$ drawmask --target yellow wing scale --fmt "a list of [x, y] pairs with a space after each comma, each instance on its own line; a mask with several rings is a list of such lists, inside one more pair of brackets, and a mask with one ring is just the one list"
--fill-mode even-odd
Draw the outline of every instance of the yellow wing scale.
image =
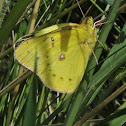
[[[91, 53], [91, 49], [89, 48], [88, 43], [91, 43], [92, 48], [93, 47], [95, 43], [96, 39], [95, 40], [94, 30], [91, 26], [87, 25], [82, 25], [70, 23], [68, 24], [63, 24], [58, 26], [56, 25], [50, 27], [52, 27], [50, 31], [48, 33], [47, 31], [47, 27], [44, 32], [44, 34], [40, 35], [40, 33], [36, 35], [37, 37], [29, 39], [30, 40], [25, 41], [18, 46], [15, 51], [15, 56], [20, 63], [32, 71], [34, 71], [35, 57], [37, 51], [37, 58], [38, 60], [37, 65], [38, 69], [37, 73], [40, 78], [46, 86], [53, 90], [64, 93], [71, 93], [75, 90], [82, 79], [85, 70], [88, 62], [89, 57]], [[50, 28], [49, 26], [48, 29]]]

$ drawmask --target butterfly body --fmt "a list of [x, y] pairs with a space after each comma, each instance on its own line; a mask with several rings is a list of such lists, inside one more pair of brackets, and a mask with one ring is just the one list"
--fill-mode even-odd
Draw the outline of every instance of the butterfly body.
[[90, 43], [93, 48], [96, 40], [95, 35], [95, 29], [91, 26], [89, 24], [79, 25], [81, 24], [67, 23], [65, 24], [55, 25], [44, 29], [39, 32], [35, 33], [33, 38], [30, 38], [21, 43], [16, 47], [15, 54], [16, 59], [24, 66], [34, 72], [36, 56], [37, 54], [37, 74], [45, 85], [51, 89], [62, 93], [70, 93], [74, 92], [74, 91], [82, 79], [85, 70], [91, 53], [91, 50], [88, 44]]

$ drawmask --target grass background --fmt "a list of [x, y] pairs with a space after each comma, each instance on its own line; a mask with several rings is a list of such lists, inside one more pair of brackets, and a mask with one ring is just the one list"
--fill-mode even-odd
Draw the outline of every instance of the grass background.
[[[0, 125], [6, 126], [10, 125], [14, 126], [21, 125], [27, 125], [25, 126], [34, 125], [59, 125], [57, 126], [63, 125], [70, 126], [72, 125], [77, 126], [81, 125], [86, 126], [96, 125], [103, 126], [111, 126], [116, 125], [120, 126], [125, 125], [126, 119], [126, 92], [125, 90], [126, 86], [125, 82], [126, 70], [125, 64], [126, 60], [126, 22], [125, 24], [126, 16], [126, 10], [125, 8], [126, 4], [125, 0], [120, 3], [120, 0], [115, 0], [115, 2], [112, 0], [100, 0], [95, 2], [92, 0], [80, 0], [80, 3], [82, 10], [86, 16], [91, 16], [95, 19], [95, 17], [107, 10], [110, 10], [104, 14], [102, 18], [107, 17], [106, 23], [100, 27], [97, 28], [97, 35], [98, 39], [102, 42], [105, 47], [104, 50], [98, 42], [97, 43], [95, 49], [94, 49], [97, 59], [99, 59], [99, 63], [97, 66], [95, 59], [92, 55], [89, 62], [83, 79], [77, 90], [72, 94], [60, 94], [52, 91], [45, 87], [36, 75], [29, 71], [25, 71], [23, 74], [23, 69], [20, 65], [14, 58], [14, 54], [12, 46], [14, 41], [15, 41], [24, 35], [30, 33], [34, 30], [36, 31], [43, 28], [56, 24], [69, 22], [80, 23], [83, 17], [78, 5], [75, 0], [60, 0], [45, 0], [38, 1], [35, 5], [35, 1], [29, 0], [20, 0], [16, 1], [12, 0], [7, 1], [1, 0], [0, 3], [0, 48], [1, 49], [0, 60]], [[37, 10], [33, 17], [32, 15], [35, 10]], [[122, 7], [120, 11], [117, 8]], [[102, 19], [100, 18], [95, 20], [96, 21]], [[35, 27], [34, 24], [34, 19], [36, 19], [35, 22]]]

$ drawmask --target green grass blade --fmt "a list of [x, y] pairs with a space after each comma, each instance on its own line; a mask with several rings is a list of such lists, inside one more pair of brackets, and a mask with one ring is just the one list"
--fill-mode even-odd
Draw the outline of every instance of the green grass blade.
[[0, 39], [1, 37], [0, 44], [0, 48], [1, 48], [3, 44], [8, 38], [11, 32], [11, 31], [14, 27], [16, 23], [20, 17], [23, 13], [26, 8], [30, 3], [31, 2], [33, 1], [31, 0], [26, 0], [28, 1], [24, 0], [19, 0], [15, 5], [11, 11], [10, 14], [6, 20], [6, 22], [3, 22], [5, 23], [1, 26], [0, 31]]
[[25, 116], [24, 120], [24, 124], [22, 125], [27, 126], [31, 126], [29, 125], [35, 126], [36, 116], [36, 99], [37, 89], [36, 76], [34, 75], [32, 84], [31, 85], [31, 86], [28, 98], [26, 108]]

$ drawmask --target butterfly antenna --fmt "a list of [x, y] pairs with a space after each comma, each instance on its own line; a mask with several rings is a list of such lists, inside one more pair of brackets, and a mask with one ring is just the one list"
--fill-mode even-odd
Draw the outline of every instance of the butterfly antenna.
[[106, 18], [99, 20], [95, 22], [94, 23], [93, 28], [97, 27], [98, 26], [102, 26], [100, 25], [104, 24], [108, 22], [105, 22]]
[[[91, 10], [92, 9], [93, 9], [94, 4], [92, 2], [92, 4], [88, 9], [85, 14], [85, 18], [86, 17], [88, 13], [89, 15], [89, 13]], [[96, 0], [93, 1], [96, 2]]]
[[76, 0], [77, 3], [82, 14], [85, 19], [85, 16], [83, 12], [79, 3], [78, 0]]
[[88, 43], [89, 46], [93, 54], [97, 64], [98, 66], [98, 61], [96, 56], [91, 45], [91, 43]]
[[47, 5], [45, 0], [43, 0], [44, 3], [47, 9]]

